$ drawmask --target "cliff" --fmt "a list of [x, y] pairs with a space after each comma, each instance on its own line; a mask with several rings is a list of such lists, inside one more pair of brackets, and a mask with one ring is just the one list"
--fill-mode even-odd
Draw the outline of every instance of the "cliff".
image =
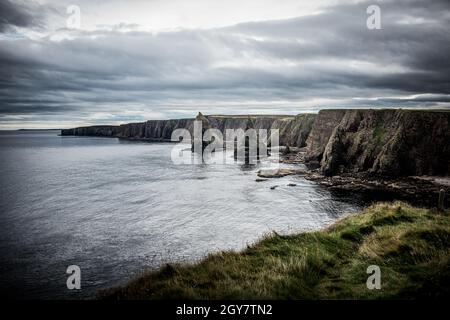
[[119, 126], [119, 133], [115, 136], [119, 138], [136, 139], [159, 141], [170, 141], [172, 132], [176, 129], [183, 128], [191, 130], [193, 123], [194, 119], [175, 119], [171, 120], [150, 120], [146, 122], [142, 123], [138, 123], [126, 124]]
[[307, 139], [311, 131], [316, 118], [316, 114], [300, 114], [292, 118], [284, 118], [276, 119], [273, 123], [271, 129], [279, 129], [280, 145], [286, 146], [303, 147], [307, 146]]
[[[248, 119], [251, 118], [255, 129], [280, 129], [280, 144], [296, 147], [304, 147], [316, 115], [312, 114], [304, 114], [296, 116], [272, 116], [268, 115], [248, 116], [229, 116], [215, 115], [205, 116], [212, 128], [216, 128], [225, 133], [225, 129], [245, 129]], [[152, 120], [141, 123], [133, 123], [116, 126], [96, 126], [65, 129], [61, 131], [61, 135], [66, 136], [70, 135], [85, 136], [97, 136], [114, 137], [130, 139], [157, 141], [170, 141], [172, 132], [176, 129], [183, 128], [193, 131], [193, 123], [194, 119], [173, 119], [171, 120]]]
[[[296, 116], [277, 116], [263, 115], [240, 116], [210, 115], [205, 117], [212, 128], [216, 128], [225, 133], [226, 129], [245, 128], [250, 117], [255, 129], [279, 129], [280, 137], [280, 145], [296, 147], [306, 147], [305, 161], [312, 168], [318, 168], [321, 173], [328, 176], [359, 173], [388, 177], [393, 176], [437, 175], [446, 176], [450, 175], [450, 111], [389, 109], [383, 110], [357, 110], [342, 110], [321, 110], [318, 115], [310, 114], [300, 114]], [[62, 130], [61, 135], [81, 135], [102, 136], [155, 141], [170, 141], [172, 131], [179, 128], [185, 128], [192, 131], [194, 119], [173, 119], [171, 120], [152, 120], [142, 123], [135, 123], [116, 126], [93, 126]]]
[[307, 148], [307, 152], [305, 158], [306, 162], [319, 162], [322, 158], [325, 148], [328, 142], [333, 131], [339, 123], [344, 115], [346, 111], [344, 110], [321, 110], [318, 115], [313, 125], [309, 136], [306, 141]]
[[444, 175], [450, 175], [450, 111], [434, 111], [391, 109], [389, 110], [324, 110], [320, 111], [309, 136], [307, 142], [308, 147], [305, 160], [320, 167], [320, 172], [325, 175], [335, 175], [345, 173], [366, 173], [382, 176]]
[[106, 126], [97, 126], [81, 127], [70, 129], [62, 129], [61, 131], [61, 135], [65, 136], [69, 136], [73, 135], [78, 136], [96, 136], [111, 137], [116, 136], [119, 132], [119, 127], [117, 126], [110, 126], [104, 125]]

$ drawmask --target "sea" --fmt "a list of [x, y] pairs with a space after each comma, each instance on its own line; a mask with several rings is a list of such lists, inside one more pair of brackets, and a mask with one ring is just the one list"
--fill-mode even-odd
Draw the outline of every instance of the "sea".
[[[361, 209], [364, 204], [355, 197], [337, 196], [313, 182], [306, 180], [300, 175], [257, 181], [257, 170], [279, 167], [302, 169], [302, 165], [278, 164], [269, 159], [262, 161], [255, 165], [236, 164], [174, 163], [171, 155], [176, 145], [172, 143], [153, 143], [96, 137], [60, 136], [60, 130], [27, 130], [23, 131], [0, 131], [0, 291], [2, 296], [14, 299], [93, 299], [99, 290], [122, 285], [148, 271], [154, 270], [168, 263], [190, 263], [198, 261], [208, 254], [224, 250], [241, 250], [270, 233], [287, 234], [313, 231], [325, 228], [338, 219]], [[76, 265], [80, 271], [80, 289], [68, 289], [68, 267]]]

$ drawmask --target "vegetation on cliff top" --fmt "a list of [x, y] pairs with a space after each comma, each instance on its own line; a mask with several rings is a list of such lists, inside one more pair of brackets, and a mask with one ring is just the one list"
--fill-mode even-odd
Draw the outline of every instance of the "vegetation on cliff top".
[[[450, 288], [450, 213], [412, 207], [402, 202], [376, 204], [355, 215], [348, 216], [325, 230], [288, 236], [270, 235], [241, 252], [221, 252], [213, 254], [193, 265], [167, 265], [158, 271], [146, 273], [123, 287], [99, 292], [99, 298], [120, 299], [165, 299], [170, 298], [205, 299], [355, 299], [448, 297]], [[381, 289], [368, 290], [366, 284], [368, 276], [366, 272], [368, 265], [378, 265], [381, 270]]]

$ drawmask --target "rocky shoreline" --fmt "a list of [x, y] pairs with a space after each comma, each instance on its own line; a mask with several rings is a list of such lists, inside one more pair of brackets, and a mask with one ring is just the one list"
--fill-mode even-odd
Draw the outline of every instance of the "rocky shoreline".
[[271, 178], [276, 178], [292, 174], [302, 175], [305, 179], [316, 182], [319, 185], [324, 187], [336, 194], [347, 195], [352, 194], [361, 196], [375, 201], [392, 200], [399, 200], [408, 202], [414, 205], [429, 207], [436, 207], [438, 203], [439, 194], [442, 189], [445, 193], [444, 204], [446, 208], [450, 207], [450, 177], [446, 176], [418, 176], [392, 177], [372, 176], [366, 173], [346, 173], [339, 175], [327, 176], [321, 173], [316, 164], [310, 164], [305, 161], [306, 148], [291, 148], [283, 153], [282, 153], [280, 162], [288, 164], [304, 164], [308, 168], [305, 170], [297, 169], [279, 169], [282, 171], [280, 175], [275, 172], [271, 172], [271, 174], [262, 175], [258, 173], [258, 177]]
[[308, 172], [304, 177], [308, 180], [314, 181], [320, 185], [338, 194], [358, 194], [367, 198], [375, 200], [398, 200], [405, 201], [417, 206], [432, 207], [437, 207], [441, 189], [448, 196], [444, 198], [444, 204], [447, 209], [450, 205], [449, 194], [450, 196], [450, 186], [438, 183], [432, 180], [426, 180], [420, 177], [384, 178], [379, 178], [361, 177], [350, 175], [327, 177], [315, 172]]
[[[435, 206], [441, 189], [447, 196], [443, 203], [448, 207], [450, 198], [450, 110], [360, 109], [347, 109], [331, 110], [320, 110], [317, 115], [311, 114], [300, 114], [296, 116], [262, 116], [251, 115], [243, 116], [197, 115], [211, 128], [215, 128], [223, 132], [227, 129], [248, 128], [250, 123], [253, 129], [279, 129], [282, 163], [293, 164], [305, 164], [309, 170], [304, 171], [261, 174], [258, 179], [276, 178], [290, 174], [302, 174], [307, 179], [316, 182], [334, 192], [347, 193], [356, 193], [389, 200], [404, 200], [416, 205]], [[118, 126], [101, 126], [85, 127], [62, 130], [61, 135], [101, 136], [146, 141], [168, 141], [174, 129], [183, 128], [192, 131], [194, 119], [173, 119], [171, 120], [153, 120], [142, 123], [127, 124]]]

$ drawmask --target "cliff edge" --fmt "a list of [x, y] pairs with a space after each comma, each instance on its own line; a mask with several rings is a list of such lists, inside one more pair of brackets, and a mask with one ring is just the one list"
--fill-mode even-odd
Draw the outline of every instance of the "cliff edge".
[[[212, 128], [218, 129], [224, 133], [226, 129], [245, 129], [249, 118], [253, 121], [255, 129], [280, 129], [280, 144], [295, 147], [304, 147], [312, 127], [316, 114], [301, 114], [296, 116], [282, 116], [260, 115], [241, 116], [213, 115], [204, 116], [208, 121]], [[193, 123], [195, 119], [150, 120], [142, 123], [135, 123], [125, 124], [118, 126], [94, 126], [65, 129], [61, 130], [61, 136], [93, 136], [114, 137], [128, 139], [155, 141], [170, 141], [172, 132], [176, 129], [184, 128], [193, 133]]]
[[323, 110], [319, 112], [306, 144], [308, 145], [305, 160], [311, 164], [318, 166], [321, 173], [330, 176], [346, 173], [366, 173], [370, 175], [387, 176], [409, 176], [432, 175], [446, 176], [450, 175], [450, 111], [405, 110], [401, 109], [370, 110]]

